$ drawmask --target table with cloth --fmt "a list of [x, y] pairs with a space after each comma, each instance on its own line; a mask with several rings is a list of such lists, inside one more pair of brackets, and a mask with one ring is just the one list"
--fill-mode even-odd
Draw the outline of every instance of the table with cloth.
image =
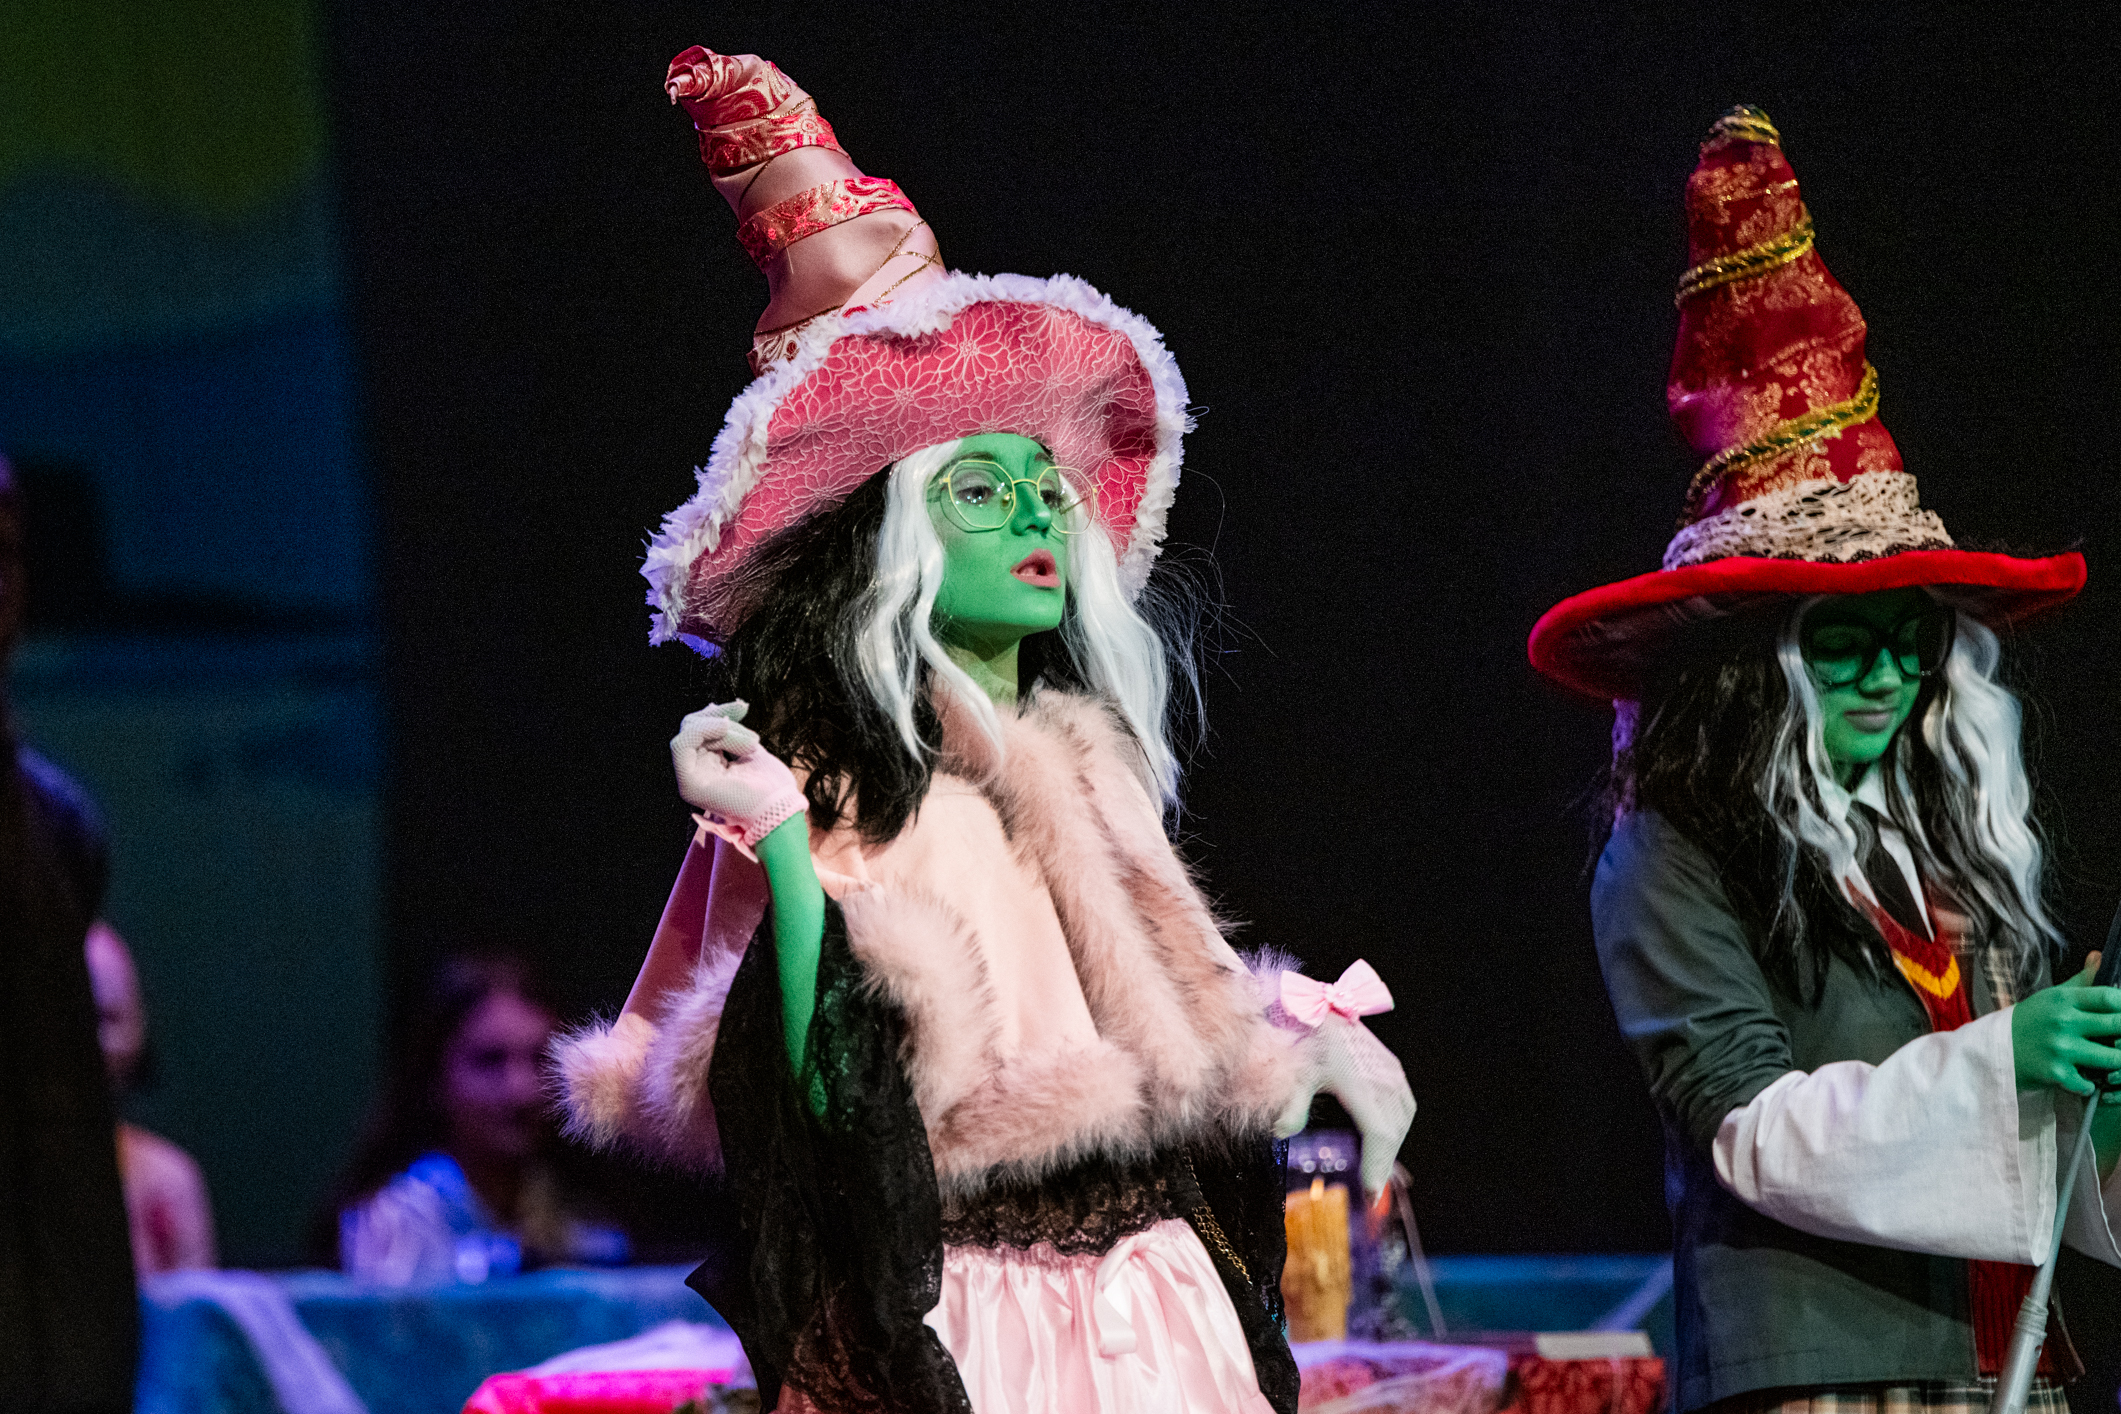
[[[455, 1414], [483, 1390], [482, 1414], [639, 1414], [664, 1407], [665, 1387], [702, 1387], [707, 1379], [656, 1382], [592, 1373], [557, 1356], [613, 1341], [641, 1342], [666, 1322], [681, 1321], [726, 1336], [726, 1328], [684, 1283], [685, 1268], [645, 1267], [602, 1271], [551, 1271], [474, 1286], [380, 1289], [330, 1273], [183, 1273], [150, 1281], [142, 1296], [143, 1351], [137, 1414]], [[1483, 1345], [1409, 1341], [1299, 1345], [1304, 1414], [1646, 1414], [1663, 1406], [1663, 1364], [1652, 1356], [1563, 1359], [1526, 1337]], [[1452, 1332], [1482, 1326], [1657, 1330], [1659, 1297], [1669, 1284], [1668, 1258], [1544, 1258], [1446, 1257], [1433, 1262], [1441, 1309]], [[1420, 1300], [1409, 1292], [1401, 1300], [1411, 1315]], [[524, 1375], [543, 1363], [552, 1375]]]
[[[148, 1282], [142, 1294], [142, 1355], [135, 1414], [361, 1414], [456, 1414], [489, 1374], [529, 1367], [577, 1347], [627, 1338], [670, 1320], [715, 1321], [707, 1306], [683, 1283], [689, 1267], [639, 1267], [601, 1270], [553, 1270], [476, 1285], [383, 1288], [320, 1271], [263, 1274], [236, 1272], [180, 1273]], [[307, 1334], [359, 1403], [317, 1395], [307, 1411], [289, 1406], [289, 1380], [297, 1391], [328, 1382], [287, 1351]], [[294, 1330], [273, 1322], [273, 1298], [282, 1298], [299, 1322]]]
[[[1543, 1349], [1541, 1337], [1524, 1336], [1477, 1347], [1413, 1342], [1321, 1342], [1294, 1346], [1302, 1377], [1301, 1414], [1650, 1414], [1664, 1405], [1663, 1363], [1653, 1356]], [[663, 1361], [650, 1359], [626, 1370], [609, 1365], [494, 1375], [481, 1386], [463, 1414], [664, 1414], [685, 1401], [702, 1414], [756, 1409], [749, 1391], [735, 1391], [706, 1372], [661, 1369]]]

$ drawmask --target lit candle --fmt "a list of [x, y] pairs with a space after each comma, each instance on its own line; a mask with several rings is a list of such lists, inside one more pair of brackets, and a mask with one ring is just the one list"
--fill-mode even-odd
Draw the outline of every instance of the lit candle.
[[1348, 1193], [1345, 1187], [1314, 1178], [1308, 1190], [1287, 1194], [1284, 1218], [1289, 1250], [1280, 1282], [1292, 1341], [1344, 1340], [1352, 1287]]

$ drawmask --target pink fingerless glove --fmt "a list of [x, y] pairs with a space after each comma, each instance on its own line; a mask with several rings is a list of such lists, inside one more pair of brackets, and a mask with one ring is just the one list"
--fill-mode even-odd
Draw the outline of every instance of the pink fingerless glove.
[[733, 798], [740, 792], [754, 798], [755, 805], [731, 799], [718, 808], [702, 809], [693, 817], [701, 829], [729, 840], [747, 858], [756, 859], [756, 845], [777, 827], [807, 810], [809, 804], [784, 762], [756, 746], [747, 757], [731, 763], [723, 779]]
[[808, 802], [788, 766], [760, 745], [757, 735], [740, 724], [747, 705], [739, 702], [715, 706], [687, 716], [671, 746], [681, 796], [699, 812], [694, 817], [701, 829], [727, 839], [747, 857], [755, 859], [757, 843], [783, 823], [807, 810]]

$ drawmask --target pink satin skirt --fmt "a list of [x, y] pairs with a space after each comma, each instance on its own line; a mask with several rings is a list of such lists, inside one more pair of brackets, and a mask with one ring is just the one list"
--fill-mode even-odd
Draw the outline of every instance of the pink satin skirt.
[[1236, 1312], [1209, 1255], [1187, 1222], [1173, 1218], [1125, 1239], [1104, 1256], [1064, 1256], [1045, 1244], [1033, 1249], [946, 1247], [940, 1302], [925, 1319], [954, 1358], [976, 1414], [1269, 1414]]

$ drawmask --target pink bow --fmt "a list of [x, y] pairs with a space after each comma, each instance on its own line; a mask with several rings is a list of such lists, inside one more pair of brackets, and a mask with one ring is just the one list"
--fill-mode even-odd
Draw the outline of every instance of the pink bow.
[[1372, 966], [1362, 959], [1350, 965], [1336, 982], [1328, 984], [1286, 970], [1281, 975], [1280, 994], [1283, 1007], [1294, 1019], [1314, 1030], [1323, 1023], [1329, 1012], [1336, 1012], [1350, 1019], [1391, 1010], [1394, 1004], [1391, 994]]

